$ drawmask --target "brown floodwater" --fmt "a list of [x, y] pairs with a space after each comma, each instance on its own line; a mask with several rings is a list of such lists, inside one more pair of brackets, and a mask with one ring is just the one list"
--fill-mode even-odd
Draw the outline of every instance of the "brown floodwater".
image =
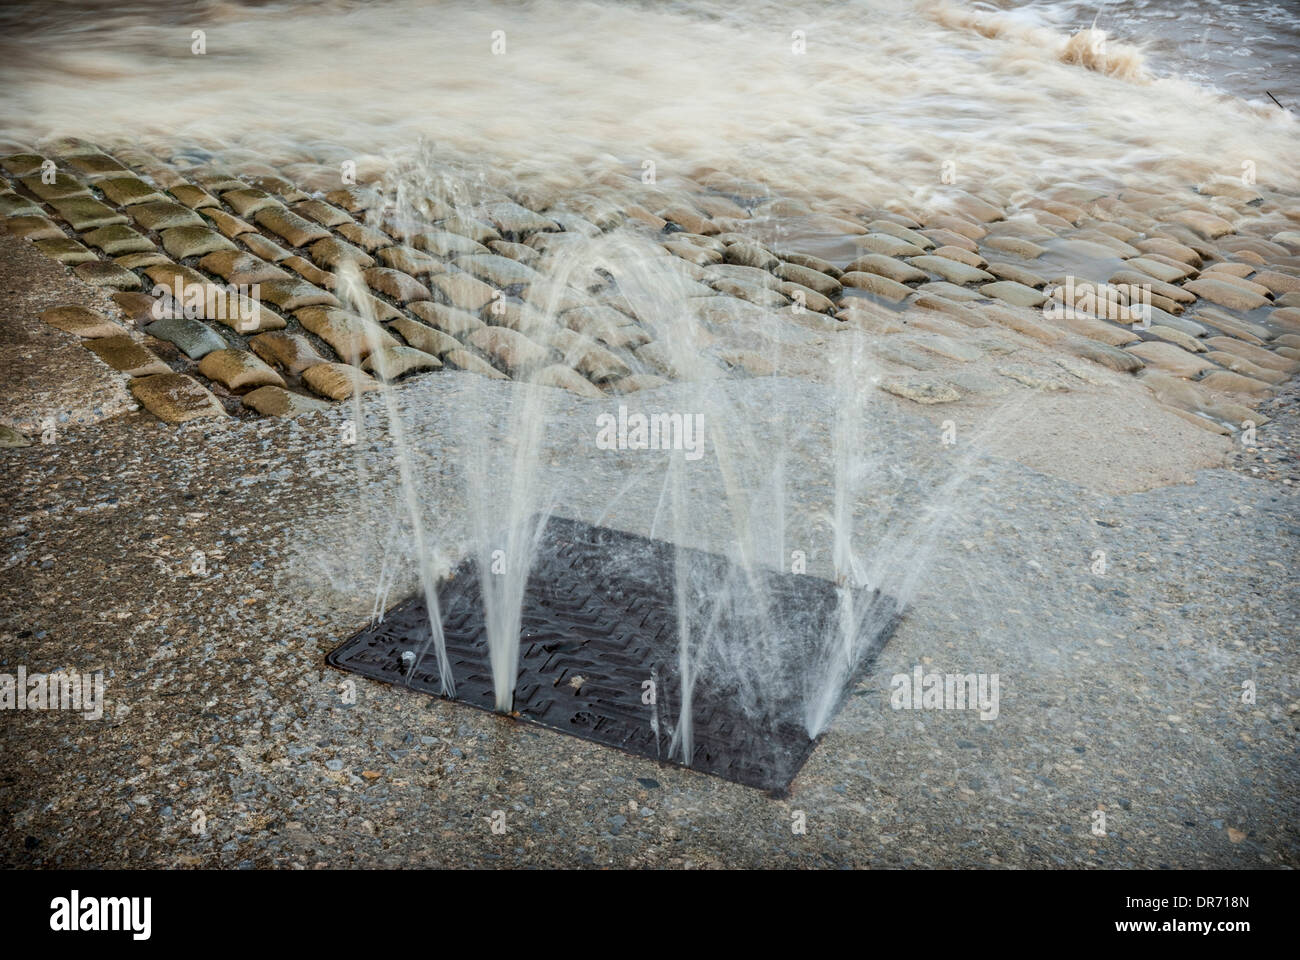
[[[0, 12], [3, 135], [17, 147], [54, 134], [75, 134], [104, 142], [176, 147], [274, 165], [345, 157], [377, 170], [423, 146], [440, 156], [502, 176], [575, 189], [616, 171], [638, 176], [653, 163], [659, 185], [671, 190], [674, 177], [716, 167], [828, 208], [890, 202], [925, 203], [953, 187], [1013, 202], [1059, 182], [1124, 185], [1178, 192], [1215, 173], [1237, 177], [1249, 161], [1262, 186], [1300, 190], [1298, 118], [1259, 93], [1266, 87], [1285, 103], [1296, 100], [1296, 20], [1275, 5], [1129, 0], [1123, 3], [972, 4], [946, 0], [868, 0], [831, 4], [683, 2], [446, 2], [202, 3], [190, 5], [77, 1], [7, 5]], [[203, 30], [204, 53], [194, 53], [193, 31]]]

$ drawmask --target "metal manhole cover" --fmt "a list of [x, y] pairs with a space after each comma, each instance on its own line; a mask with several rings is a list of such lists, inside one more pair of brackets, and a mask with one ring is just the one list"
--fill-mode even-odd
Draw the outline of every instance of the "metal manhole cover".
[[[837, 590], [831, 582], [808, 576], [759, 571], [755, 580], [722, 556], [553, 516], [547, 520], [525, 592], [514, 708], [520, 719], [652, 759], [681, 764], [669, 750], [680, 707], [676, 563], [689, 573], [686, 602], [695, 633], [719, 638], [703, 644], [694, 687], [691, 768], [762, 789], [784, 791], [816, 745], [802, 724], [810, 672], [836, 630]], [[442, 688], [422, 594], [389, 609], [383, 621], [355, 635], [327, 656], [329, 663], [342, 669], [437, 696]], [[477, 563], [465, 560], [439, 588], [439, 599], [456, 700], [489, 711], [495, 705]], [[867, 598], [865, 653], [833, 694], [836, 703], [886, 642], [896, 623], [893, 600], [877, 593]], [[651, 680], [654, 697], [644, 696]]]

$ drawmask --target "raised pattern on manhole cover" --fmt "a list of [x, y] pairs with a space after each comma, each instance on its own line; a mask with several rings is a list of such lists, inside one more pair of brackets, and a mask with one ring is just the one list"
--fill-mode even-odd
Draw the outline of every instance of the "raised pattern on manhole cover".
[[[677, 762], [668, 749], [681, 704], [675, 562], [688, 573], [685, 600], [701, 651], [693, 699], [693, 769], [768, 790], [785, 790], [816, 744], [803, 728], [804, 702], [812, 675], [836, 631], [837, 592], [833, 583], [813, 577], [758, 571], [753, 578], [721, 556], [563, 518], [548, 518], [525, 592], [521, 623], [519, 669], [513, 707], [521, 719], [659, 761]], [[429, 634], [426, 604], [422, 594], [397, 604], [381, 622], [357, 634], [327, 656], [333, 666], [437, 696], [442, 686]], [[477, 563], [466, 559], [439, 588], [439, 601], [457, 700], [489, 711], [495, 705]], [[894, 603], [877, 593], [868, 598], [864, 652], [845, 687], [868, 666], [895, 626]], [[646, 680], [653, 681], [654, 698], [644, 697]]]

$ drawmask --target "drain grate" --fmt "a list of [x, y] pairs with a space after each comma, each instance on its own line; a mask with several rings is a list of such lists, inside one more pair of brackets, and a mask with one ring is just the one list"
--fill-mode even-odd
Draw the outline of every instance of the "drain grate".
[[[521, 624], [520, 659], [514, 706], [520, 719], [667, 763], [680, 702], [676, 563], [687, 573], [685, 593], [692, 623], [713, 623], [716, 637], [768, 638], [765, 661], [748, 663], [753, 657], [704, 657], [695, 674], [691, 768], [759, 788], [784, 792], [815, 746], [803, 727], [800, 683], [771, 684], [775, 669], [797, 678], [834, 631], [838, 595], [832, 583], [812, 577], [760, 571], [755, 582], [722, 556], [553, 516], [547, 520], [525, 593]], [[335, 667], [435, 695], [442, 689], [431, 643], [411, 670], [412, 657], [426, 645], [429, 634], [426, 602], [421, 594], [396, 605], [381, 622], [349, 639], [327, 657]], [[495, 706], [477, 564], [466, 559], [439, 588], [439, 601], [457, 700], [489, 711]], [[891, 633], [896, 621], [892, 599], [875, 593], [867, 599], [868, 650], [854, 676], [860, 676]]]

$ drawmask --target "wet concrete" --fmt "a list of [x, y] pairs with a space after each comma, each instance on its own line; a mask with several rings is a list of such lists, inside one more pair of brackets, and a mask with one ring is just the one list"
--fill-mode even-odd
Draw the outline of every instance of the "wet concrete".
[[[1297, 602], [1291, 569], [1299, 525], [1288, 470], [1264, 478], [1225, 469], [1199, 471], [1192, 484], [1103, 496], [1004, 459], [971, 456], [972, 474], [934, 528], [934, 551], [907, 614], [873, 674], [858, 686], [785, 799], [329, 670], [323, 655], [366, 622], [387, 579], [389, 603], [413, 587], [381, 399], [368, 396], [357, 446], [339, 442], [348, 406], [298, 419], [168, 427], [138, 414], [62, 433], [58, 443], [0, 452], [5, 511], [0, 670], [104, 669], [107, 705], [100, 721], [61, 712], [4, 711], [4, 862], [11, 866], [972, 866], [1251, 867], [1296, 865]], [[612, 404], [560, 395], [553, 405], [542, 464], [566, 497], [557, 512], [638, 532], [654, 532], [663, 465], [639, 453], [596, 450], [594, 416]], [[513, 386], [447, 373], [400, 387], [400, 410], [418, 428], [415, 459], [443, 563], [452, 564], [469, 532], [456, 458], [472, 425], [499, 423]], [[886, 399], [873, 416], [870, 442], [880, 471], [854, 515], [861, 536], [920, 518], [955, 464], [927, 421]], [[774, 379], [726, 385], [739, 410], [758, 411], [791, 432], [792, 464], [822, 462], [834, 397], [803, 382]], [[999, 675], [997, 719], [968, 710], [893, 709], [890, 678], [919, 666], [926, 672]], [[808, 550], [810, 573], [830, 570], [828, 477], [814, 469], [794, 482], [784, 546]], [[703, 547], [725, 542], [730, 526], [704, 473], [691, 538]]]

